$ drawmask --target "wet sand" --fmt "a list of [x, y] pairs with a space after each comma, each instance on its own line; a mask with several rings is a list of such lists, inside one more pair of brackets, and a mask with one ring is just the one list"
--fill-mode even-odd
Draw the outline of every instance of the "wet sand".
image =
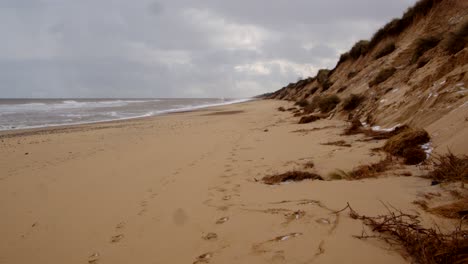
[[[360, 213], [374, 215], [386, 212], [382, 201], [409, 212], [422, 213], [412, 202], [420, 193], [440, 191], [438, 186], [430, 186], [428, 181], [420, 178], [399, 176], [402, 171], [390, 171], [388, 177], [355, 181], [307, 181], [277, 185], [265, 185], [258, 181], [264, 176], [298, 169], [317, 173], [325, 177], [337, 169], [348, 170], [359, 165], [377, 161], [383, 157], [370, 149], [383, 145], [383, 141], [360, 142], [361, 136], [339, 136], [347, 123], [335, 120], [323, 120], [300, 126], [290, 113], [275, 110], [280, 106], [290, 107], [287, 102], [273, 101], [252, 102], [142, 119], [50, 129], [0, 134], [0, 209], [2, 213], [0, 229], [0, 263], [149, 263], [407, 263], [400, 253], [385, 243], [374, 240], [359, 240], [352, 236], [361, 234], [362, 222], [351, 219], [346, 213], [332, 214], [349, 203]], [[321, 144], [339, 140], [345, 140], [351, 147]], [[312, 160], [314, 168], [304, 169], [304, 165]], [[413, 167], [411, 174], [418, 174], [419, 168]]]

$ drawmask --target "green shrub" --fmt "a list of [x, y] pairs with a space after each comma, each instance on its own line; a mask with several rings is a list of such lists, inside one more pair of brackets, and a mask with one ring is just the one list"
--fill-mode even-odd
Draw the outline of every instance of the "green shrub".
[[381, 83], [385, 81], [389, 78], [396, 72], [396, 68], [392, 67], [390, 68], [386, 68], [380, 71], [374, 79], [369, 84], [371, 87]]
[[318, 106], [321, 112], [323, 113], [327, 113], [334, 109], [339, 102], [341, 101], [339, 97], [335, 95], [331, 95], [323, 97], [322, 97], [318, 103]]
[[429, 50], [437, 46], [441, 40], [441, 39], [437, 37], [431, 36], [432, 37], [420, 38], [416, 40], [416, 45], [413, 56], [411, 60], [411, 63], [416, 63], [422, 55]]
[[343, 105], [343, 109], [346, 111], [351, 111], [357, 108], [365, 98], [364, 96], [355, 94], [351, 94], [350, 96], [345, 99]]
[[394, 43], [389, 43], [383, 48], [375, 55], [375, 59], [378, 59], [388, 55], [392, 53], [396, 48], [396, 47]]
[[361, 40], [354, 44], [354, 45], [349, 52], [349, 56], [353, 59], [358, 59], [361, 55], [365, 55], [369, 50], [369, 41], [365, 40]]
[[445, 45], [445, 49], [448, 53], [452, 55], [457, 53], [463, 49], [465, 49], [464, 48], [468, 42], [468, 19], [466, 19], [456, 30], [455, 32], [451, 33], [448, 37]]

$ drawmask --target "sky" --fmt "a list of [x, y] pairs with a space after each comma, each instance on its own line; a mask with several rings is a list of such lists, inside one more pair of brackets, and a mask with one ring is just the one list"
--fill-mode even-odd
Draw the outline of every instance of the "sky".
[[233, 1], [209, 0], [0, 0], [0, 90], [0, 98], [129, 98], [208, 97], [243, 98], [277, 90], [289, 83], [305, 77], [314, 76], [319, 68], [334, 68], [340, 54], [348, 50], [359, 39], [369, 39], [376, 30], [395, 17], [399, 17], [416, 0], [239, 0]]

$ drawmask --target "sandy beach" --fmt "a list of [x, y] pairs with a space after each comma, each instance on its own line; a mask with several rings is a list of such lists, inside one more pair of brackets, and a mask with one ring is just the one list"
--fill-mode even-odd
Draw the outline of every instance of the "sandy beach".
[[[383, 155], [370, 150], [383, 145], [384, 141], [360, 141], [362, 135], [340, 136], [347, 123], [339, 120], [322, 120], [309, 124], [299, 125], [289, 112], [276, 111], [279, 106], [291, 107], [287, 101], [264, 100], [141, 119], [49, 129], [0, 133], [0, 209], [2, 213], [0, 229], [0, 264], [31, 263], [101, 263], [347, 263], [409, 263], [398, 250], [379, 240], [360, 240], [352, 236], [361, 234], [363, 224], [344, 213], [333, 214], [350, 203], [360, 213], [374, 215], [386, 212], [382, 202], [412, 213], [421, 214], [428, 222], [441, 220], [424, 213], [413, 202], [421, 193], [443, 193], [439, 186], [430, 186], [430, 180], [404, 176], [409, 172], [414, 176], [423, 173], [424, 168], [415, 166], [390, 171], [384, 177], [354, 181], [306, 181], [267, 186], [259, 181], [262, 177], [295, 169], [310, 171], [325, 177], [336, 169], [347, 170], [382, 159]], [[322, 145], [341, 139], [352, 146]], [[314, 162], [314, 168], [303, 169], [308, 162]]]

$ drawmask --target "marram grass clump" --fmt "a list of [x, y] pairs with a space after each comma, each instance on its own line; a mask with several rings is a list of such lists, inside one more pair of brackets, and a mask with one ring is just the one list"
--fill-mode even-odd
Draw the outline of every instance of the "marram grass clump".
[[369, 86], [371, 86], [371, 87], [379, 84], [385, 81], [391, 77], [397, 71], [396, 68], [392, 67], [388, 68], [386, 68], [381, 70], [371, 82], [369, 82]]
[[468, 184], [468, 156], [465, 155], [457, 156], [450, 152], [447, 153], [447, 154], [435, 157], [434, 166], [434, 170], [429, 173], [428, 177], [435, 181], [440, 182], [451, 182], [460, 181]]
[[[426, 159], [426, 155], [422, 155], [421, 145], [429, 142], [430, 138], [429, 134], [423, 129], [407, 129], [400, 133], [389, 138], [385, 145], [384, 144], [383, 150], [393, 155], [405, 158], [405, 164], [418, 164]], [[420, 151], [416, 151], [419, 147]]]

